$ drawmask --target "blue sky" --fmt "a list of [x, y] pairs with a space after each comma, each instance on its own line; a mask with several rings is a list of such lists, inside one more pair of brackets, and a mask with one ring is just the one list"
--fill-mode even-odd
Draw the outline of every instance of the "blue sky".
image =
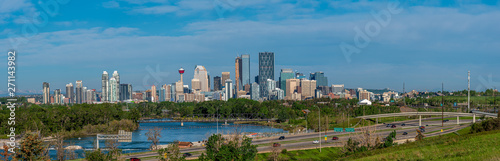
[[[402, 83], [406, 82], [406, 90], [439, 90], [443, 81], [447, 90], [461, 90], [467, 88], [467, 70], [471, 71], [472, 89], [492, 88], [500, 85], [499, 61], [500, 57], [500, 2], [479, 0], [435, 0], [385, 1], [345, 0], [331, 1], [309, 0], [290, 1], [272, 0], [143, 0], [89, 1], [51, 0], [38, 1], [16, 0], [0, 0], [0, 49], [6, 53], [10, 49], [17, 50], [17, 87], [20, 92], [41, 92], [43, 81], [51, 83], [51, 90], [60, 88], [64, 90], [65, 84], [79, 80], [91, 89], [99, 90], [102, 70], [111, 73], [116, 69], [120, 74], [122, 83], [130, 83], [138, 90], [143, 90], [147, 85], [171, 83], [179, 79], [177, 68], [186, 68], [185, 83], [189, 84], [196, 64], [204, 65], [212, 77], [221, 75], [222, 71], [230, 71], [234, 80], [234, 58], [240, 54], [251, 54], [251, 78], [258, 74], [258, 52], [269, 51], [275, 52], [276, 67], [275, 76], [277, 80], [280, 68], [291, 68], [304, 73], [324, 71], [329, 80], [329, 84], [344, 84], [349, 88], [390, 88], [402, 91]], [[347, 58], [340, 44], [347, 44], [358, 50]], [[370, 40], [360, 42], [359, 35], [357, 28]], [[376, 18], [377, 13], [389, 13], [390, 18], [381, 16], [382, 21]], [[6, 93], [6, 86], [1, 86], [0, 93]], [[149, 74], [151, 70], [156, 71], [158, 66], [159, 73]], [[7, 62], [5, 53], [2, 60]], [[6, 85], [6, 79], [0, 80]]]

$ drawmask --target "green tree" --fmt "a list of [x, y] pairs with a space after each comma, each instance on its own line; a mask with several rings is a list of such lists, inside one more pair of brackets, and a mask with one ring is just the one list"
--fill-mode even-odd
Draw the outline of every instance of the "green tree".
[[215, 134], [210, 136], [206, 145], [206, 152], [200, 156], [200, 160], [205, 161], [220, 160], [245, 161], [249, 161], [254, 159], [257, 153], [257, 145], [251, 145], [252, 139], [245, 136], [242, 138], [239, 137], [239, 134], [233, 135], [233, 137], [229, 139], [225, 139], [219, 134]]
[[46, 160], [50, 160], [50, 159], [47, 155], [47, 145], [44, 144], [39, 133], [27, 132], [20, 143], [20, 147], [16, 149], [16, 159], [24, 161], [33, 161]]
[[94, 151], [86, 151], [85, 154], [85, 159], [89, 161], [107, 161], [111, 160], [111, 156], [104, 153], [99, 149], [98, 149]]
[[158, 151], [159, 157], [158, 157], [160, 161], [182, 161], [186, 160], [184, 156], [180, 153], [179, 145], [179, 141], [175, 141], [172, 143], [166, 148], [161, 149]]

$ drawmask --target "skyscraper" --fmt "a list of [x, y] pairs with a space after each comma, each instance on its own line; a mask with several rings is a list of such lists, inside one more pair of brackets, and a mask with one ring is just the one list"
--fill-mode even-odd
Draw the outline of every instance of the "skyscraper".
[[208, 83], [208, 73], [205, 67], [200, 65], [195, 66], [194, 75], [193, 79], [198, 79], [200, 83], [200, 91], [203, 92], [210, 92], [210, 89]]
[[222, 78], [221, 82], [222, 81], [221, 83], [224, 87], [225, 85], [225, 81], [228, 79], [230, 79], [230, 72], [222, 72]]
[[300, 84], [300, 80], [298, 79], [287, 79], [286, 82], [286, 91], [287, 91], [286, 95], [286, 99], [291, 100], [292, 98], [292, 94], [295, 92], [297, 92], [298, 88], [297, 88]]
[[152, 102], [157, 102], [158, 101], [157, 96], [157, 92], [156, 87], [157, 86], [153, 85], [151, 87], [151, 100], [148, 100]]
[[132, 89], [128, 88], [132, 86], [129, 84], [120, 84], [120, 89], [119, 87], [120, 92], [119, 92], [120, 94], [119, 99], [120, 97], [120, 101], [128, 100], [131, 99], [131, 90]]
[[172, 94], [172, 86], [171, 84], [167, 85], [166, 84], [164, 85], [165, 91], [165, 101], [173, 101], [171, 100]]
[[316, 72], [314, 73], [310, 73], [310, 80], [316, 80], [317, 82], [317, 83], [316, 87], [321, 86], [328, 86], [328, 81], [327, 77], [325, 77], [323, 72]]
[[105, 71], [104, 70], [102, 76], [102, 80], [101, 97], [101, 101], [104, 102], [105, 102], [109, 101], [109, 92], [108, 94], [109, 88], [108, 90], [109, 84], [109, 76], [107, 72]]
[[252, 82], [251, 89], [251, 99], [257, 101], [260, 99], [260, 94], [259, 89], [260, 91], [259, 83], [258, 85], [255, 81], [253, 84]]
[[191, 82], [191, 86], [192, 90], [196, 92], [200, 92], [201, 90], [201, 83], [199, 79], [193, 78]]
[[54, 92], [54, 103], [57, 104], [61, 104], [61, 98], [62, 94], [61, 96], [61, 90], [59, 89], [55, 89]]
[[276, 81], [275, 81], [271, 79], [267, 79], [266, 82], [267, 80], [266, 85], [267, 85], [266, 90], [268, 90], [268, 92], [270, 92], [274, 90], [275, 90], [276, 86]]
[[[245, 54], [241, 56], [242, 61], [241, 64], [241, 76], [242, 82], [241, 86], [250, 85], [250, 55], [246, 54]], [[242, 89], [248, 91], [251, 89]]]
[[116, 90], [118, 89], [117, 87], [117, 83], [115, 78], [111, 78], [109, 81], [109, 95], [108, 99], [110, 99], [107, 101], [112, 102], [117, 102], [118, 98], [118, 96]]
[[222, 84], [221, 77], [217, 76], [215, 76], [214, 79], [214, 91], [218, 91], [222, 90]]
[[241, 57], [237, 56], [239, 57], [236, 57], [235, 62], [235, 81], [236, 91], [239, 91], [241, 88], [241, 84], [242, 76], [241, 78], [242, 74], [241, 76], [242, 68], [242, 61]]
[[281, 88], [284, 92], [286, 97], [287, 92], [286, 83], [287, 78], [288, 79], [292, 79], [295, 78], [295, 74], [292, 69], [281, 69], [281, 71], [279, 80], [279, 84], [280, 90]]
[[116, 71], [115, 70], [113, 74], [113, 78], [115, 78], [116, 82], [114, 92], [115, 90], [115, 96], [117, 96], [117, 102], [119, 99], [119, 95], [120, 97], [119, 90], [120, 78], [118, 72]]
[[50, 104], [50, 90], [49, 83], [45, 82], [43, 82], [43, 103], [46, 104]]
[[260, 92], [260, 96], [263, 97], [268, 97], [268, 92], [265, 88], [267, 87], [266, 83], [267, 83], [266, 79], [270, 79], [274, 80], [274, 61], [275, 63], [274, 57], [274, 53], [272, 52], [260, 52], [259, 55], [259, 78]]
[[76, 96], [75, 99], [75, 103], [77, 104], [81, 104], [82, 102], [82, 89], [83, 85], [81, 80], [77, 80], [76, 82], [75, 95]]
[[232, 99], [234, 94], [233, 92], [234, 88], [233, 90], [233, 84], [231, 79], [227, 79], [226, 81], [225, 79], [224, 97], [225, 102], [226, 101], [230, 99], [231, 97]]
[[67, 97], [69, 102], [67, 103], [74, 103], [74, 85], [73, 87], [72, 83], [70, 83], [66, 85], [66, 99]]
[[301, 85], [302, 95], [303, 99], [313, 97], [315, 96], [316, 82], [316, 80], [312, 80], [302, 79], [300, 81]]
[[165, 91], [166, 87], [166, 84], [162, 86], [160, 86], [160, 87], [158, 91], [159, 91], [158, 101], [160, 102], [164, 102], [165, 100], [166, 89]]

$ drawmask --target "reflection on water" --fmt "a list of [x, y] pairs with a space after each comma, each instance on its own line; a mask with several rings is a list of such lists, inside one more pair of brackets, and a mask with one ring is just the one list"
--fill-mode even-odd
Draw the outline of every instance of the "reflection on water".
[[[159, 128], [161, 129], [160, 145], [164, 144], [168, 144], [176, 140], [188, 142], [196, 142], [205, 140], [212, 134], [217, 133], [217, 123], [184, 122], [184, 126], [181, 126], [181, 122], [170, 122], [166, 123], [141, 123], [138, 129], [132, 133], [132, 142], [124, 142], [119, 144], [118, 148], [122, 149], [124, 153], [142, 152], [147, 151], [151, 143], [147, 138], [146, 134], [149, 129]], [[224, 133], [226, 134], [237, 130], [241, 132], [262, 133], [267, 133], [286, 132], [281, 129], [273, 128], [265, 126], [247, 125], [235, 125], [231, 123], [227, 125], [221, 125], [225, 122], [219, 122], [219, 133]], [[93, 137], [82, 137], [81, 139], [75, 138], [66, 140], [64, 141], [70, 145], [76, 145], [80, 146], [84, 149], [75, 151], [79, 158], [82, 158], [85, 150], [90, 150], [94, 148], [96, 137], [92, 136]], [[51, 149], [50, 154], [53, 160], [56, 158], [56, 151]], [[99, 143], [100, 148], [105, 148], [105, 141], [101, 140]]]

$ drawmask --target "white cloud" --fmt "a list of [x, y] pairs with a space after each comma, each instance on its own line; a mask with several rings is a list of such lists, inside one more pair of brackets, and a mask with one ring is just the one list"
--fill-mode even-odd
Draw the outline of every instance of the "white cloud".
[[168, 5], [164, 5], [162, 6], [146, 7], [136, 8], [131, 11], [135, 13], [148, 14], [159, 14], [172, 13], [178, 11], [178, 8], [175, 6]]
[[120, 6], [118, 2], [114, 1], [110, 1], [106, 2], [102, 2], [102, 6], [105, 8], [119, 8]]

